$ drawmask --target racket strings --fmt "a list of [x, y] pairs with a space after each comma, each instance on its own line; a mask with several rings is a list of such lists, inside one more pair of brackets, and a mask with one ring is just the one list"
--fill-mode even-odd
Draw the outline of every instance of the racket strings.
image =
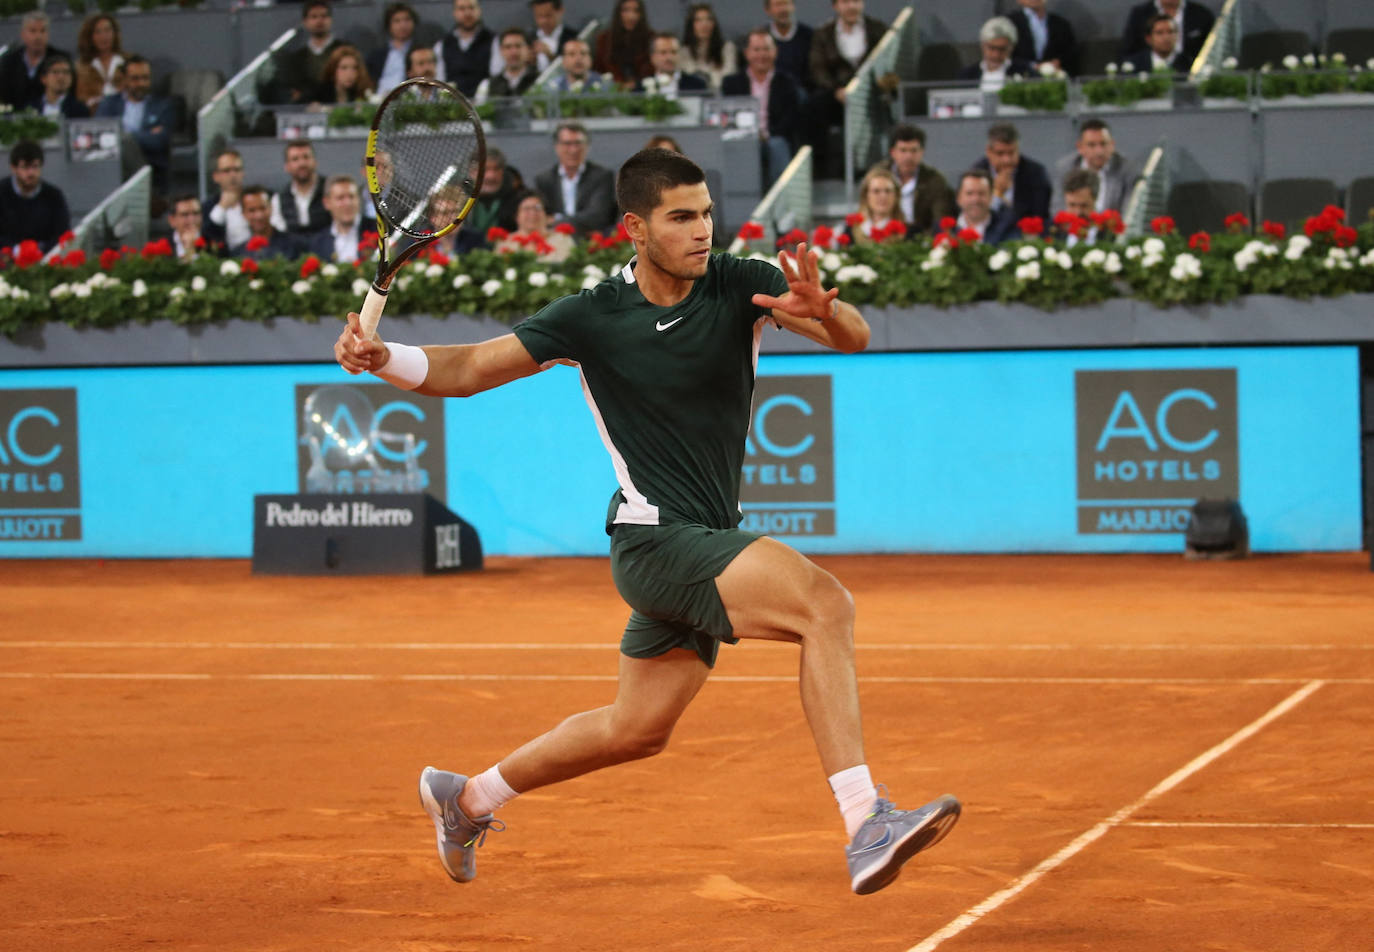
[[438, 84], [414, 87], [384, 107], [384, 113], [378, 117], [375, 162], [378, 190], [376, 198], [378, 211], [394, 227], [416, 237], [428, 237], [454, 223], [480, 187], [485, 152], [479, 121], [468, 106]]

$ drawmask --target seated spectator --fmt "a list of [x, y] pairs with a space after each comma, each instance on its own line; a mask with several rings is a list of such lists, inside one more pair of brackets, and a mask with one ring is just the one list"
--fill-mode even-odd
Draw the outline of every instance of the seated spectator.
[[1080, 127], [1076, 151], [1060, 158], [1055, 164], [1054, 170], [1058, 196], [1053, 204], [1057, 207], [1062, 204], [1062, 183], [1069, 172], [1078, 169], [1093, 171], [1099, 178], [1100, 186], [1096, 194], [1096, 211], [1112, 210], [1123, 211], [1138, 175], [1129, 162], [1116, 151], [1114, 139], [1107, 123], [1100, 119], [1091, 118], [1084, 121]]
[[375, 77], [377, 93], [381, 97], [408, 77], [407, 58], [413, 46], [418, 17], [413, 7], [404, 2], [391, 2], [385, 8], [382, 21], [383, 33], [387, 38], [385, 45], [370, 51], [364, 62], [369, 75]]
[[1178, 33], [1175, 20], [1166, 15], [1161, 14], [1150, 17], [1146, 22], [1145, 48], [1128, 55], [1123, 61], [1122, 66], [1141, 72], [1167, 71], [1177, 73], [1186, 73], [1192, 63], [1183, 52], [1178, 52]]
[[508, 166], [505, 154], [498, 147], [488, 146], [486, 153], [486, 164], [481, 186], [474, 205], [465, 220], [464, 227], [479, 235], [486, 235], [490, 228], [497, 227], [510, 231], [516, 227], [516, 208], [519, 194], [524, 190], [522, 175]]
[[955, 200], [959, 210], [956, 228], [960, 231], [972, 230], [978, 234], [978, 240], [987, 244], [997, 244], [1020, 237], [1017, 220], [1010, 207], [1004, 205], [999, 212], [992, 209], [992, 180], [986, 170], [974, 168], [967, 171], [961, 176]]
[[779, 178], [791, 160], [799, 133], [797, 125], [800, 118], [803, 95], [795, 78], [776, 68], [776, 46], [768, 29], [761, 27], [748, 33], [745, 51], [747, 70], [725, 77], [722, 86], [723, 94], [729, 96], [753, 96], [759, 105], [757, 129], [759, 137], [762, 174], [762, 189], [764, 193]]
[[768, 28], [777, 48], [777, 68], [790, 74], [805, 92], [811, 88], [809, 58], [813, 32], [812, 27], [795, 20], [795, 0], [764, 0], [764, 10], [769, 19]]
[[120, 93], [122, 82], [117, 74], [126, 58], [117, 21], [109, 13], [94, 13], [82, 22], [77, 38], [76, 95], [90, 110], [94, 110], [102, 98]]
[[664, 149], [682, 154], [683, 151], [679, 143], [671, 136], [664, 134], [658, 134], [651, 137], [644, 145], [643, 149]]
[[536, 192], [526, 190], [518, 195], [517, 217], [517, 228], [510, 236], [498, 242], [493, 250], [500, 254], [520, 251], [534, 252], [538, 261], [551, 263], [562, 262], [568, 257], [574, 246], [573, 238], [568, 234], [551, 229], [549, 217], [542, 196]]
[[1071, 23], [1061, 15], [1048, 12], [1045, 0], [1018, 0], [1021, 8], [1007, 15], [1017, 31], [1017, 41], [1011, 56], [1013, 61], [1019, 60], [1029, 62], [1035, 67], [1048, 63], [1072, 76], [1078, 75], [1078, 45]]
[[90, 112], [86, 105], [72, 93], [73, 69], [70, 59], [61, 54], [48, 57], [40, 67], [38, 74], [45, 93], [28, 106], [44, 116], [72, 118], [89, 118]]
[[438, 62], [438, 79], [448, 82], [469, 98], [473, 97], [482, 80], [501, 71], [503, 65], [494, 33], [483, 24], [481, 7], [478, 0], [453, 0], [454, 27], [434, 47]]
[[201, 228], [202, 234], [211, 242], [227, 248], [233, 248], [247, 241], [251, 233], [242, 211], [241, 202], [244, 179], [244, 160], [240, 153], [230, 148], [217, 154], [212, 169], [212, 177], [218, 190], [209, 196], [209, 203], [204, 210]]
[[175, 255], [179, 260], [190, 261], [208, 249], [210, 242], [202, 239], [202, 211], [199, 199], [195, 194], [187, 193], [175, 197], [168, 203], [167, 220], [172, 232], [172, 243]]
[[642, 0], [617, 0], [610, 22], [610, 26], [597, 34], [593, 63], [596, 71], [604, 74], [621, 89], [632, 89], [637, 81], [650, 74], [652, 69], [649, 57], [651, 30]]
[[986, 21], [980, 30], [979, 38], [982, 57], [980, 62], [962, 68], [956, 75], [959, 80], [978, 80], [981, 89], [989, 91], [1000, 90], [1010, 76], [1027, 76], [1032, 74], [1033, 68], [1029, 61], [1011, 58], [1017, 42], [1016, 28], [1008, 18], [998, 16]]
[[689, 6], [683, 30], [679, 65], [684, 74], [697, 74], [705, 79], [711, 92], [719, 93], [724, 76], [733, 74], [741, 69], [735, 44], [724, 38], [711, 3], [695, 3]]
[[889, 235], [894, 222], [899, 223], [900, 228], [896, 229], [896, 240], [903, 240], [908, 231], [908, 224], [903, 218], [899, 200], [899, 184], [893, 173], [885, 167], [875, 166], [868, 171], [860, 182], [858, 214], [862, 216], [862, 220], [847, 225], [847, 232], [854, 245], [867, 244], [883, 240]]
[[[436, 230], [454, 221], [468, 196], [460, 186], [450, 185], [440, 189], [431, 199], [427, 215]], [[471, 250], [488, 248], [485, 235], [467, 227], [460, 227], [432, 244], [428, 250], [450, 257], [459, 256]]]
[[1047, 172], [1043, 165], [1021, 154], [1019, 147], [1019, 133], [1011, 123], [997, 123], [989, 128], [985, 155], [974, 164], [974, 168], [988, 171], [993, 185], [992, 210], [999, 213], [1003, 207], [1010, 208], [1012, 223], [1031, 216], [1049, 220], [1052, 186]]
[[325, 106], [370, 100], [374, 91], [374, 85], [359, 50], [352, 46], [344, 44], [336, 47], [326, 61], [321, 77], [321, 81], [311, 101]]
[[271, 192], [263, 185], [251, 185], [243, 189], [240, 208], [249, 227], [250, 235], [244, 244], [231, 248], [231, 256], [238, 258], [247, 257], [259, 261], [275, 258], [295, 258], [301, 253], [301, 247], [296, 238], [275, 228], [272, 223]]
[[530, 47], [523, 31], [515, 26], [502, 31], [499, 40], [499, 49], [503, 62], [503, 71], [480, 82], [473, 101], [480, 105], [493, 98], [508, 98], [522, 95], [533, 86], [539, 75], [534, 66]]
[[536, 189], [545, 200], [545, 207], [552, 212], [554, 223], [568, 222], [573, 225], [579, 238], [594, 232], [613, 230], [618, 220], [613, 171], [587, 160], [589, 138], [585, 127], [575, 122], [561, 122], [554, 135], [556, 162], [553, 167], [535, 177]]
[[952, 214], [955, 206], [953, 193], [943, 175], [937, 170], [923, 162], [926, 138], [924, 132], [916, 126], [904, 124], [896, 126], [890, 136], [889, 159], [888, 167], [899, 183], [899, 199], [903, 220], [908, 224], [911, 236], [932, 231], [941, 219]]
[[1146, 0], [1130, 9], [1122, 38], [1120, 58], [1124, 63], [1134, 54], [1148, 49], [1147, 38], [1151, 32], [1149, 22], [1151, 16], [1162, 15], [1169, 17], [1175, 25], [1175, 45], [1167, 58], [1182, 70], [1189, 70], [1215, 24], [1215, 17], [1208, 8], [1191, 0]]
[[537, 72], [542, 74], [552, 62], [560, 57], [565, 41], [577, 38], [577, 32], [564, 24], [563, 0], [530, 0], [529, 4], [535, 28], [529, 36]]
[[706, 79], [696, 73], [684, 72], [679, 68], [680, 47], [677, 37], [669, 33], [656, 33], [651, 44], [651, 55], [652, 75], [641, 79], [635, 86], [636, 92], [649, 92], [675, 98], [680, 94], [706, 94], [708, 90]]
[[360, 191], [356, 181], [347, 175], [334, 175], [326, 181], [323, 202], [331, 218], [330, 225], [310, 238], [307, 250], [317, 255], [321, 260], [352, 264], [359, 259], [359, 246], [370, 236], [375, 239], [376, 229], [364, 226], [360, 216]]
[[598, 73], [592, 71], [592, 57], [588, 43], [581, 39], [575, 38], [565, 42], [562, 54], [562, 74], [548, 84], [547, 88], [553, 91], [579, 93], [601, 92], [613, 88], [611, 83]]
[[311, 101], [322, 81], [324, 68], [334, 50], [343, 45], [343, 41], [333, 36], [332, 10], [328, 0], [304, 0], [300, 30], [305, 44], [279, 53], [276, 66], [277, 71], [269, 101], [292, 104], [304, 104]]
[[1050, 234], [1070, 247], [1080, 244], [1095, 244], [1099, 230], [1091, 224], [1091, 218], [1097, 210], [1099, 180], [1097, 173], [1089, 169], [1078, 168], [1069, 172], [1061, 183], [1064, 199], [1062, 210], [1086, 223], [1078, 229], [1078, 234], [1057, 220], [1051, 227]]
[[176, 100], [151, 95], [152, 81], [151, 67], [147, 59], [136, 53], [127, 57], [124, 66], [124, 80], [122, 93], [105, 97], [95, 112], [96, 117], [121, 118], [126, 141], [137, 165], [146, 163], [152, 167], [155, 188], [165, 189], [169, 170], [171, 135], [178, 123]]
[[434, 50], [428, 47], [413, 47], [406, 55], [405, 59], [407, 74], [406, 79], [416, 78], [437, 79], [437, 68], [438, 58]]
[[295, 236], [315, 234], [329, 226], [331, 218], [324, 206], [324, 180], [319, 176], [314, 147], [308, 140], [298, 139], [286, 143], [284, 168], [289, 178], [287, 184], [271, 196], [270, 211], [273, 228]]
[[44, 253], [56, 245], [61, 236], [70, 229], [70, 215], [65, 197], [60, 189], [41, 180], [44, 157], [42, 148], [36, 141], [24, 139], [14, 143], [9, 152], [11, 175], [0, 182], [0, 247], [16, 252], [16, 247], [21, 241], [33, 240]]
[[65, 51], [49, 45], [49, 17], [45, 13], [35, 10], [24, 14], [21, 21], [19, 44], [11, 46], [0, 58], [0, 101], [16, 109], [23, 109], [45, 91], [38, 77], [39, 66], [51, 55], [71, 56]]
[[882, 38], [887, 28], [883, 22], [864, 14], [863, 0], [831, 0], [836, 17], [815, 29], [809, 54], [809, 69], [813, 92], [808, 104], [810, 140], [817, 157], [818, 176], [833, 177], [843, 174], [843, 156], [830, 154], [829, 129], [843, 123], [843, 108], [846, 86]]

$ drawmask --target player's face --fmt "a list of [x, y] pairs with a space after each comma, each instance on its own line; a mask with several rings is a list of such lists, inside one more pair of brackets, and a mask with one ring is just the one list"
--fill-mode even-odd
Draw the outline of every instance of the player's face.
[[680, 280], [690, 280], [703, 276], [707, 270], [713, 233], [712, 202], [706, 183], [673, 187], [663, 191], [659, 204], [643, 223], [642, 253], [660, 270]]

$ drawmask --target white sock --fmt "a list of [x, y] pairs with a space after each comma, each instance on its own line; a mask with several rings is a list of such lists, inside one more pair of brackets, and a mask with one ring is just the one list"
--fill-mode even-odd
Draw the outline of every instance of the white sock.
[[509, 786], [500, 772], [498, 763], [482, 773], [469, 779], [465, 793], [471, 792], [472, 818], [481, 817], [493, 812], [520, 795]]
[[866, 763], [836, 773], [828, 778], [830, 786], [843, 817], [847, 832], [851, 839], [870, 813], [877, 798], [877, 792]]

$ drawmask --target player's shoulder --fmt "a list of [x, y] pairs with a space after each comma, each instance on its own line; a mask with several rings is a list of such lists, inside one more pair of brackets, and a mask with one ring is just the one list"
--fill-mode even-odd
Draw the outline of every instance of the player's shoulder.
[[720, 286], [727, 289], [748, 290], [752, 292], [773, 288], [783, 279], [782, 271], [773, 261], [760, 257], [738, 257], [728, 252], [724, 252], [712, 256], [710, 265], [712, 273]]

